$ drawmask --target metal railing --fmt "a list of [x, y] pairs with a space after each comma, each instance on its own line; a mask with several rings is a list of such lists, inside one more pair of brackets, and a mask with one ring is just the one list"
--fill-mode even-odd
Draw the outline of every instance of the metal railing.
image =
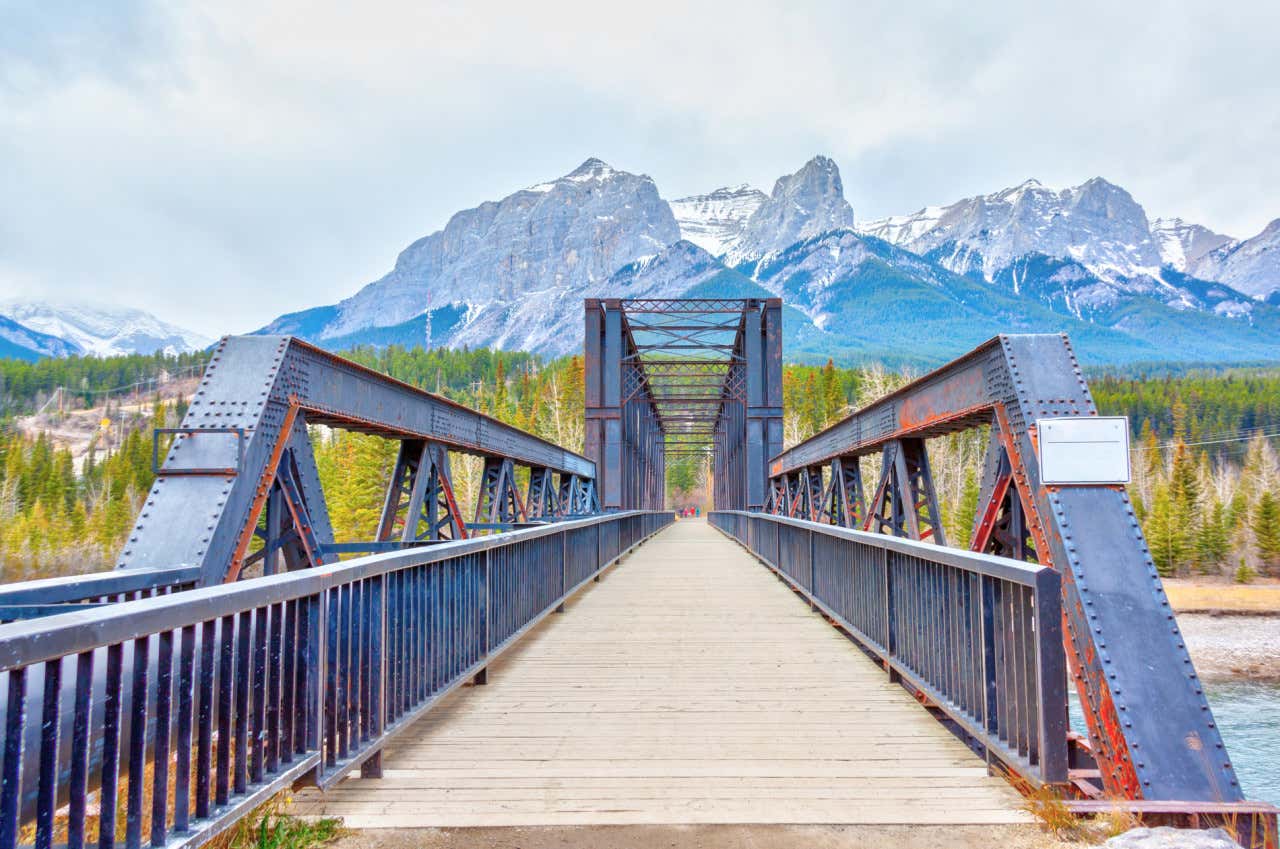
[[0, 584], [0, 622], [34, 618], [86, 609], [108, 604], [153, 597], [194, 588], [201, 575], [197, 566], [165, 570], [119, 570], [28, 581], [11, 584]]
[[343, 563], [0, 626], [0, 724], [4, 754], [0, 768], [0, 849], [13, 849], [29, 824], [38, 849], [64, 842], [68, 849], [101, 848], [198, 846], [282, 789], [300, 780], [327, 788], [357, 767], [377, 775], [382, 747], [457, 686], [480, 677], [497, 655], [625, 552], [672, 521], [671, 514], [629, 511], [482, 538], [366, 557]]
[[747, 548], [880, 659], [894, 680], [902, 680], [934, 705], [1008, 768], [1036, 783], [1058, 783], [1067, 781], [1068, 727], [1065, 659], [1062, 638], [1061, 576], [1047, 567], [919, 542], [760, 513], [717, 511], [708, 513], [709, 522]]

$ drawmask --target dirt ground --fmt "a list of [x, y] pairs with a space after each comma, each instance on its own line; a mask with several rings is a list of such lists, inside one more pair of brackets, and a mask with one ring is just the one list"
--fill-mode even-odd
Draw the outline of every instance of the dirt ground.
[[1079, 844], [1062, 843], [1036, 826], [780, 826], [722, 825], [714, 826], [642, 826], [380, 830], [349, 832], [331, 845], [334, 849], [992, 849], [1058, 849]]

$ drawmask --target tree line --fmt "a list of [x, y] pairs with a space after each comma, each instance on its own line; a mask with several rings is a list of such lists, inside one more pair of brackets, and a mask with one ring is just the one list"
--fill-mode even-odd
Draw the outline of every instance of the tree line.
[[[1280, 575], [1280, 476], [1275, 451], [1280, 424], [1280, 369], [1258, 368], [1152, 376], [1105, 374], [1092, 379], [1093, 394], [1103, 415], [1129, 415], [1135, 432], [1131, 496], [1158, 568], [1165, 575], [1217, 574], [1246, 581], [1257, 573]], [[93, 391], [137, 383], [202, 363], [198, 356], [75, 358], [27, 363], [0, 360], [6, 415], [0, 436], [0, 581], [110, 568], [151, 483], [151, 428], [178, 424], [185, 404], [156, 401], [149, 412], [132, 414], [116, 436], [76, 457], [46, 434], [15, 428], [14, 412], [30, 412], [44, 394], [59, 386], [80, 385], [85, 403], [94, 402]], [[580, 356], [544, 360], [531, 354], [488, 350], [409, 349], [394, 347], [348, 351], [349, 358], [412, 385], [438, 393], [573, 450], [583, 450], [584, 364]], [[317, 461], [337, 538], [354, 540], [371, 538], [395, 457], [395, 445], [373, 436], [318, 427], [313, 434]], [[784, 436], [788, 445], [810, 436], [913, 377], [879, 367], [839, 368], [830, 361], [823, 365], [785, 365], [783, 374]], [[929, 441], [930, 458], [949, 543], [965, 546], [978, 503], [978, 476], [987, 437], [980, 429]], [[668, 464], [668, 504], [708, 503], [707, 462], [686, 456]], [[477, 458], [453, 455], [455, 493], [464, 510], [475, 501], [481, 468]], [[871, 490], [879, 473], [877, 457], [864, 458], [863, 476]]]

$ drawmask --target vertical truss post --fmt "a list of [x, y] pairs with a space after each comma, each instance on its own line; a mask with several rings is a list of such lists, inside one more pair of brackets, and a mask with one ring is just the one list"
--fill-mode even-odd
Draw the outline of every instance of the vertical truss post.
[[889, 441], [883, 449], [881, 477], [866, 520], [866, 529], [917, 540], [933, 539], [938, 544], [945, 545], [945, 537], [941, 524], [940, 513], [923, 438], [903, 438]]
[[819, 464], [807, 467], [804, 471], [804, 484], [806, 489], [807, 513], [802, 517], [814, 521], [830, 521], [830, 516], [826, 510], [825, 488], [823, 478], [823, 466]]
[[589, 299], [585, 303], [585, 388], [586, 418], [585, 454], [595, 462], [597, 489], [604, 510], [615, 510], [624, 508], [621, 384], [623, 347], [623, 318], [620, 301], [616, 299], [601, 300]]
[[859, 460], [856, 455], [832, 458], [830, 469], [830, 479], [826, 492], [822, 517], [833, 524], [848, 528], [861, 528], [866, 520], [867, 513]]
[[524, 510], [516, 484], [514, 464], [509, 458], [497, 457], [485, 457], [475, 516], [476, 523], [507, 524], [522, 521]]
[[286, 569], [291, 571], [323, 564], [328, 561], [321, 551], [321, 545], [332, 543], [333, 535], [312, 446], [304, 417], [299, 414], [294, 416], [264, 499], [265, 528], [253, 533], [264, 541], [260, 550], [245, 557], [227, 580], [235, 579], [244, 568], [262, 560], [263, 574], [275, 574], [282, 559]]
[[528, 520], [554, 518], [560, 513], [558, 491], [553, 478], [553, 473], [545, 467], [531, 467], [530, 472], [526, 502], [526, 512]]
[[1038, 562], [1032, 526], [1028, 519], [1022, 498], [1022, 493], [1014, 480], [1013, 467], [1007, 451], [1001, 441], [998, 420], [993, 425], [986, 453], [979, 503], [970, 540], [970, 549], [1031, 562]]
[[376, 537], [377, 541], [415, 542], [466, 539], [466, 526], [453, 493], [449, 458], [446, 446], [426, 440], [402, 440], [385, 499]]
[[751, 302], [745, 314], [743, 349], [746, 371], [747, 395], [746, 428], [746, 509], [762, 509], [766, 501], [769, 476], [768, 461], [782, 450], [782, 398], [781, 381], [782, 346], [781, 299], [773, 298], [760, 302]]

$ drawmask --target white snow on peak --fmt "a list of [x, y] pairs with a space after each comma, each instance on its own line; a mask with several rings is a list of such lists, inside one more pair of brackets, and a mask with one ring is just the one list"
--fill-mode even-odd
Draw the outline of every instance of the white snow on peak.
[[171, 355], [205, 348], [214, 341], [205, 336], [163, 321], [141, 309], [84, 301], [46, 301], [17, 298], [0, 303], [0, 314], [39, 332], [66, 340], [86, 355], [105, 356], [136, 353], [149, 354], [159, 351]]
[[723, 256], [741, 237], [745, 223], [767, 198], [763, 192], [746, 184], [737, 186], [720, 188], [708, 194], [691, 196], [668, 202], [680, 228], [682, 238], [699, 246], [714, 256]]
[[1162, 262], [1181, 272], [1187, 272], [1207, 254], [1224, 246], [1236, 244], [1236, 239], [1216, 233], [1200, 225], [1194, 224], [1177, 217], [1155, 219], [1151, 221], [1151, 231], [1160, 253]]

